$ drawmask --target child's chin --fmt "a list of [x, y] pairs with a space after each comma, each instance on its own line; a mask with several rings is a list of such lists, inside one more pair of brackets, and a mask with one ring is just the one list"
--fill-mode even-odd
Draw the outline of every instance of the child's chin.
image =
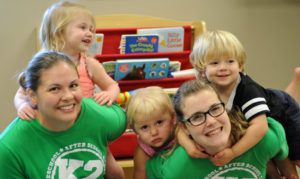
[[153, 147], [151, 148], [158, 149], [160, 148], [164, 145], [162, 144], [156, 144], [151, 146]]

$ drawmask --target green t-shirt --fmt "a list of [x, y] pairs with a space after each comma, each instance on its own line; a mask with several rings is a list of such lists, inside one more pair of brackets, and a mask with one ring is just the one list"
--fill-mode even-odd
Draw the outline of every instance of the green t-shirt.
[[283, 127], [276, 121], [270, 118], [268, 118], [269, 129], [263, 139], [259, 143], [249, 150], [229, 163], [221, 167], [216, 166], [208, 159], [198, 159], [189, 157], [185, 150], [180, 146], [178, 145], [172, 154], [167, 157], [163, 156], [166, 151], [163, 152], [147, 161], [146, 168], [148, 179], [156, 179], [160, 178], [167, 179], [180, 179], [184, 178], [188, 179], [219, 178], [266, 178], [266, 167], [267, 163], [271, 158], [275, 157], [278, 159], [285, 159], [288, 155], [288, 148]]
[[108, 142], [113, 140], [120, 136], [124, 131], [126, 127], [126, 118], [123, 109], [116, 105], [109, 107], [99, 105], [91, 99], [83, 99], [81, 112], [77, 120], [71, 128], [62, 132], [52, 132], [41, 126], [37, 120], [26, 121], [16, 118], [4, 131], [0, 137], [0, 178], [27, 178], [36, 179], [45, 178], [49, 179], [56, 178], [82, 178], [86, 177], [95, 178], [103, 178], [105, 171], [107, 148]]

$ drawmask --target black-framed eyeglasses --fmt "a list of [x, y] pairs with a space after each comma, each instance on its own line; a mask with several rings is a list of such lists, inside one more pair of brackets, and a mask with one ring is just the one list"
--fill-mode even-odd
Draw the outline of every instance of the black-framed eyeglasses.
[[224, 113], [225, 109], [225, 106], [223, 102], [217, 104], [215, 104], [210, 107], [208, 111], [204, 112], [197, 112], [193, 114], [188, 118], [183, 120], [183, 122], [188, 122], [192, 125], [194, 126], [198, 126], [206, 122], [207, 117], [207, 113], [208, 114], [213, 117], [217, 117]]

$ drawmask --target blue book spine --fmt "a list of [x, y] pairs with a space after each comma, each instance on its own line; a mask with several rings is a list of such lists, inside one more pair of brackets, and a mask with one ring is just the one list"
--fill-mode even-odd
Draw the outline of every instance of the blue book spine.
[[125, 34], [123, 41], [121, 45], [121, 53], [125, 54], [134, 53], [145, 53], [158, 52], [159, 40], [159, 39], [158, 35], [130, 35], [126, 36]]

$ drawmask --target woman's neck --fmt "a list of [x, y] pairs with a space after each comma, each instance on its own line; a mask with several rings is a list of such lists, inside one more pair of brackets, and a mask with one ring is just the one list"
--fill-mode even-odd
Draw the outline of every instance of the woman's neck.
[[75, 123], [75, 119], [74, 121], [66, 122], [68, 123], [60, 122], [54, 122], [58, 120], [49, 119], [51, 120], [47, 119], [46, 119], [38, 113], [36, 118], [42, 126], [50, 131], [57, 132], [65, 131], [71, 127]]
[[205, 148], [205, 152], [211, 156], [213, 156], [227, 148], [228, 148], [232, 147], [232, 143], [230, 139], [231, 138], [229, 138], [226, 143], [222, 144], [221, 144], [218, 146], [206, 146]]

